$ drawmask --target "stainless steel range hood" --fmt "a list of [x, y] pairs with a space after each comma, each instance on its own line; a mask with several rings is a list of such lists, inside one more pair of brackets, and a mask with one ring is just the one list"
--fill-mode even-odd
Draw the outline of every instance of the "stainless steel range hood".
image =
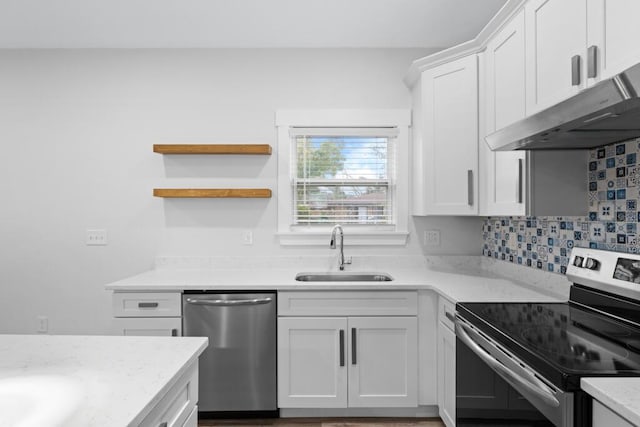
[[485, 140], [493, 151], [525, 150], [588, 149], [630, 139], [640, 135], [640, 63], [612, 78], [601, 82], [560, 103], [488, 135]]

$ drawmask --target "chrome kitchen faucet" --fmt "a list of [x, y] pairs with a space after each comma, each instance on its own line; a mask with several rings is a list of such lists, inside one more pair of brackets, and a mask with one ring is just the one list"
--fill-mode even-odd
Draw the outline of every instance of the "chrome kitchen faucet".
[[340, 248], [339, 269], [344, 271], [344, 265], [352, 263], [352, 259], [350, 256], [346, 261], [344, 255], [344, 233], [341, 225], [337, 224], [332, 228], [331, 234], [330, 247], [332, 249], [336, 249], [336, 235], [339, 230], [340, 242]]

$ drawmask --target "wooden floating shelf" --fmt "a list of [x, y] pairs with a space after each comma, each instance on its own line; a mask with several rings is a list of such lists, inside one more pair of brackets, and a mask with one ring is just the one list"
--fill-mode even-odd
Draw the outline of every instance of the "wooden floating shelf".
[[154, 189], [152, 194], [156, 197], [171, 198], [271, 198], [273, 192], [269, 189], [263, 189], [257, 188], [255, 189]]
[[231, 155], [235, 154], [242, 155], [271, 155], [272, 149], [269, 144], [155, 144], [153, 147], [154, 152], [164, 154], [202, 154]]

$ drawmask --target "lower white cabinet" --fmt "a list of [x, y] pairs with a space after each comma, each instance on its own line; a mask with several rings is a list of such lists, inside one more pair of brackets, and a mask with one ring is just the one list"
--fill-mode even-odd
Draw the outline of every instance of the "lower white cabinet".
[[594, 399], [593, 401], [592, 418], [592, 427], [631, 427], [634, 425], [607, 407], [602, 404], [598, 401]]
[[182, 336], [182, 325], [181, 292], [113, 292], [113, 334], [135, 336]]
[[438, 387], [438, 402], [439, 414], [446, 426], [451, 427], [455, 426], [456, 414], [456, 339], [453, 320], [455, 312], [454, 304], [440, 297], [439, 308], [437, 339], [438, 344], [437, 347], [438, 355], [437, 359], [438, 371], [437, 379]]
[[[336, 316], [292, 317], [282, 316], [278, 317], [278, 407], [283, 408], [408, 407], [417, 407], [418, 388], [417, 345], [417, 316], [411, 316]], [[310, 316], [314, 313], [312, 306], [306, 306]], [[334, 298], [339, 298], [339, 293], [335, 293]]]
[[177, 381], [161, 399], [158, 403], [141, 422], [140, 426], [159, 427], [197, 427], [198, 378], [198, 364], [197, 359]]

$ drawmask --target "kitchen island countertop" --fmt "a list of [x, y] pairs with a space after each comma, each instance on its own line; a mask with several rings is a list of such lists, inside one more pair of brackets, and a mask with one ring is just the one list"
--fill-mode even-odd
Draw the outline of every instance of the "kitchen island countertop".
[[[94, 336], [33, 335], [0, 335], [0, 410], [3, 402], [15, 403], [0, 412], [0, 425], [15, 425], [17, 415], [22, 425], [58, 425], [67, 427], [80, 426], [137, 426], [175, 383], [197, 359], [207, 345], [207, 339], [198, 337], [178, 337], [170, 339], [155, 337]], [[31, 398], [31, 391], [46, 394], [46, 398]], [[40, 420], [41, 415], [47, 418]]]

